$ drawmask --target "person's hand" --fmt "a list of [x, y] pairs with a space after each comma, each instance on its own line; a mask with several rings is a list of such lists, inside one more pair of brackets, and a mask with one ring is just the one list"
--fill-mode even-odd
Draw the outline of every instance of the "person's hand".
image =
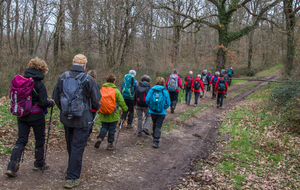
[[53, 102], [53, 106], [55, 106], [56, 105], [54, 100], [49, 100]]

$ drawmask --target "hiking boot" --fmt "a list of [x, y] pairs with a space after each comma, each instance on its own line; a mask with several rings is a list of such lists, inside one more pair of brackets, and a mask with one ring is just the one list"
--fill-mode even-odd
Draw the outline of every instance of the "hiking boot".
[[67, 179], [66, 181], [66, 185], [65, 183], [64, 188], [71, 189], [78, 186], [80, 183], [79, 179]]
[[217, 105], [217, 108], [219, 108], [219, 105]]
[[171, 112], [173, 115], [175, 108], [174, 107], [171, 107]]
[[159, 148], [159, 143], [155, 141], [154, 142], [153, 147], [155, 148]]
[[50, 168], [49, 167], [50, 165], [45, 163], [43, 167], [34, 167], [33, 170], [34, 171], [46, 170]]
[[142, 132], [138, 132], [138, 136], [137, 134], [138, 137], [142, 137]]
[[102, 139], [98, 139], [94, 146], [95, 148], [99, 148], [102, 141]]
[[4, 173], [9, 177], [16, 177], [16, 172], [15, 172], [11, 170], [8, 170]]
[[132, 124], [127, 124], [127, 129], [131, 129], [132, 128]]
[[222, 109], [224, 109], [220, 106], [219, 108]]
[[147, 129], [143, 129], [143, 131], [146, 135], [150, 135], [149, 131]]
[[190, 103], [187, 103], [188, 106], [190, 106]]
[[114, 148], [114, 147], [113, 143], [108, 143], [107, 150], [113, 150]]
[[194, 108], [195, 107], [198, 105], [194, 104]]

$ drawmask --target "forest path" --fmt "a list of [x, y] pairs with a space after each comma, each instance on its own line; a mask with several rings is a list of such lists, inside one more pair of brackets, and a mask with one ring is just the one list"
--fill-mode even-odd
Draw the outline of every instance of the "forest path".
[[[139, 137], [133, 135], [136, 129], [137, 118], [134, 119], [134, 129], [129, 130], [123, 127], [120, 134], [116, 151], [106, 151], [107, 142], [106, 138], [98, 150], [93, 147], [98, 132], [91, 133], [92, 140], [86, 148], [84, 153], [81, 177], [81, 184], [75, 189], [167, 189], [176, 185], [179, 179], [190, 167], [190, 161], [195, 158], [203, 158], [208, 156], [214, 147], [215, 141], [221, 122], [221, 115], [223, 114], [238, 102], [243, 100], [255, 91], [267, 84], [267, 82], [259, 82], [247, 90], [242, 91], [238, 94], [238, 90], [257, 82], [252, 81], [231, 87], [228, 93], [228, 98], [224, 100], [224, 104], [223, 109], [216, 109], [216, 103], [190, 117], [184, 121], [180, 120], [177, 116], [181, 114], [180, 101], [174, 114], [170, 114], [170, 108], [164, 122], [172, 121], [172, 125], [178, 126], [169, 132], [163, 131], [159, 150], [152, 148], [152, 137], [144, 135]], [[50, 165], [50, 168], [42, 174], [41, 172], [32, 171], [34, 159], [33, 151], [27, 151], [24, 162], [20, 164], [20, 169], [16, 178], [9, 178], [4, 175], [10, 155], [1, 156], [0, 171], [1, 172], [0, 185], [0, 189], [62, 189], [65, 182], [68, 154], [63, 143], [63, 150], [51, 152], [47, 157], [47, 161]], [[211, 104], [217, 100], [211, 100], [211, 91], [205, 100], [199, 102], [198, 106], [205, 104]], [[193, 100], [191, 106], [183, 104], [183, 111], [193, 109]], [[263, 78], [269, 79], [273, 79], [278, 76], [278, 72]]]

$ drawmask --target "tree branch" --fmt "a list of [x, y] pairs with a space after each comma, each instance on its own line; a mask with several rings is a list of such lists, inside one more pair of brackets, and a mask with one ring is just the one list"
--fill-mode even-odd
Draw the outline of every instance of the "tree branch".
[[[217, 7], [218, 7], [218, 4], [216, 0], [207, 0], [212, 3]], [[225, 0], [225, 1], [226, 1], [227, 0]]]
[[226, 16], [228, 17], [229, 16], [238, 9], [244, 6], [252, 0], [244, 0], [244, 2], [242, 2], [242, 3], [235, 6], [234, 4], [233, 6], [230, 10], [226, 12]]

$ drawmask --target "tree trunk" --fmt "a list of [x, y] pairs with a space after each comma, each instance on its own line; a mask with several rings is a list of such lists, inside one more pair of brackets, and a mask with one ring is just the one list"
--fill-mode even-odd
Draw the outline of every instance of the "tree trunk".
[[249, 39], [248, 54], [248, 70], [250, 73], [252, 62], [253, 48], [253, 38], [254, 32], [251, 32], [249, 35]]
[[6, 20], [7, 24], [7, 37], [9, 48], [12, 55], [13, 53], [11, 45], [10, 36], [11, 31], [10, 20], [10, 12], [11, 0], [7, 0], [7, 19], [6, 17], [7, 21]]
[[17, 58], [18, 56], [18, 51], [19, 53], [18, 49], [18, 45], [17, 36], [18, 31], [19, 17], [19, 1], [17, 0], [15, 0], [16, 6], [15, 12], [16, 10], [15, 19], [15, 24], [14, 39], [14, 43], [16, 54]]
[[29, 29], [29, 55], [32, 55], [34, 51], [34, 28], [36, 19], [37, 9], [37, 0], [33, 1], [33, 13], [32, 18]]
[[2, 55], [2, 51], [3, 37], [3, 20], [4, 15], [3, 11], [4, 13], [3, 8], [4, 10], [2, 3], [0, 6], [0, 52]]
[[287, 52], [285, 64], [286, 64], [285, 69], [285, 71], [287, 75], [291, 75], [293, 70], [293, 64], [295, 53], [295, 44], [294, 37], [295, 19], [295, 15], [293, 12], [293, 0], [284, 0], [284, 9], [286, 20], [287, 39]]
[[65, 0], [60, 0], [60, 26], [59, 24], [60, 30], [60, 37], [59, 35], [60, 41], [60, 45], [61, 55], [65, 54], [64, 53], [65, 47]]

